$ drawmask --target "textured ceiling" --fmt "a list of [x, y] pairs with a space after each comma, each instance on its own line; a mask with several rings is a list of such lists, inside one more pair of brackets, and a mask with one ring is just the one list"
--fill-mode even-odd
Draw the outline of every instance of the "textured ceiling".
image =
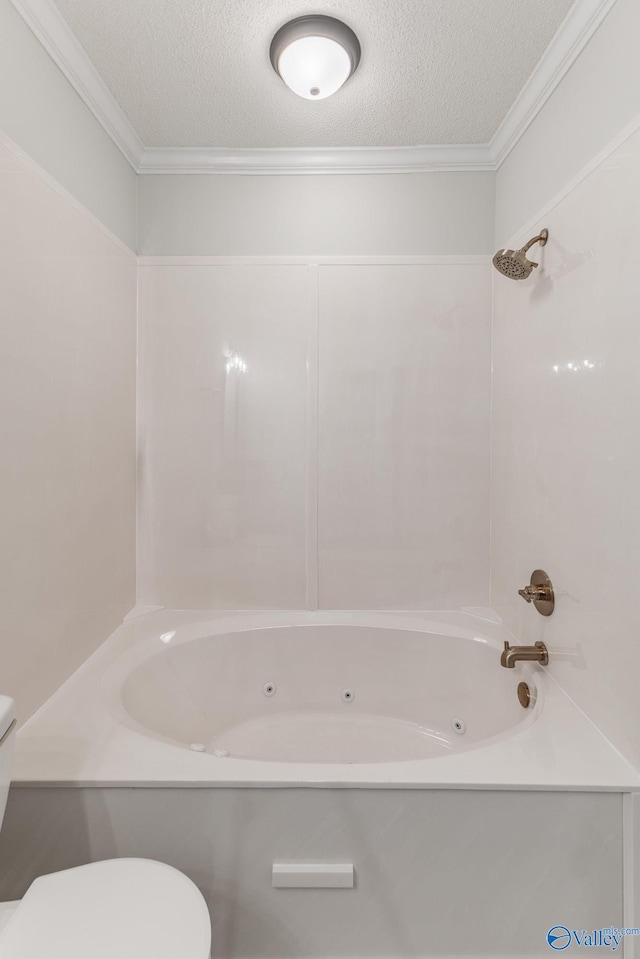
[[[303, 0], [57, 0], [55, 2], [147, 147], [225, 147], [229, 148], [396, 146], [489, 142], [571, 6], [573, 0], [322, 0], [318, 4]], [[277, 28], [291, 18], [310, 13], [326, 13], [344, 20], [357, 32], [363, 49], [361, 65], [352, 79], [333, 98], [309, 102], [293, 95], [271, 69], [268, 46]]]

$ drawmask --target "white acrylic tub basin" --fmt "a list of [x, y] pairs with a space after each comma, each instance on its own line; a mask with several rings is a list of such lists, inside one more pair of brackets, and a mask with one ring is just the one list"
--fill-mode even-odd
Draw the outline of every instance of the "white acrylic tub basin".
[[[132, 663], [120, 663], [106, 683], [111, 703], [124, 722], [149, 735], [220, 756], [239, 759], [302, 763], [383, 763], [430, 758], [467, 750], [503, 736], [535, 717], [540, 703], [524, 711], [516, 697], [515, 671], [501, 669], [496, 648], [481, 637], [469, 638], [416, 630], [353, 625], [297, 625], [230, 632], [185, 638], [180, 629], [166, 633]], [[530, 677], [531, 694], [536, 697], [535, 680]]]

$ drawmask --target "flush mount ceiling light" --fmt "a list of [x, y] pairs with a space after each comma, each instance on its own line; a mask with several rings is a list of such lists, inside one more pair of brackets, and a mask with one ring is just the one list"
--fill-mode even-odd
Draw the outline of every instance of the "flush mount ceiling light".
[[355, 71], [360, 61], [361, 49], [355, 33], [344, 23], [334, 18], [321, 15], [309, 15], [292, 20], [277, 31], [271, 43], [270, 56], [273, 68], [291, 90], [304, 99], [324, 99], [335, 93]]

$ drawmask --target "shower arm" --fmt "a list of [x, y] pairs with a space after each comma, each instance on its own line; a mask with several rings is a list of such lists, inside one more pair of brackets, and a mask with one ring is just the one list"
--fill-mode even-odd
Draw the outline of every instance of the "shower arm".
[[529, 240], [526, 244], [522, 249], [522, 252], [527, 253], [530, 248], [535, 244], [538, 243], [542, 246], [546, 244], [549, 234], [547, 229], [543, 229], [540, 234], [533, 238]]

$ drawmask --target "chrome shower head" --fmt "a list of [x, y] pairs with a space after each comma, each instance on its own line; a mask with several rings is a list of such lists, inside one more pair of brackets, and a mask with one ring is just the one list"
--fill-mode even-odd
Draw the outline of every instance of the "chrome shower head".
[[540, 234], [533, 238], [522, 248], [518, 250], [503, 249], [498, 251], [493, 258], [493, 265], [501, 274], [512, 279], [519, 280], [526, 279], [539, 264], [528, 259], [526, 254], [532, 245], [539, 243], [542, 247], [546, 244], [548, 237], [548, 230], [544, 229]]

